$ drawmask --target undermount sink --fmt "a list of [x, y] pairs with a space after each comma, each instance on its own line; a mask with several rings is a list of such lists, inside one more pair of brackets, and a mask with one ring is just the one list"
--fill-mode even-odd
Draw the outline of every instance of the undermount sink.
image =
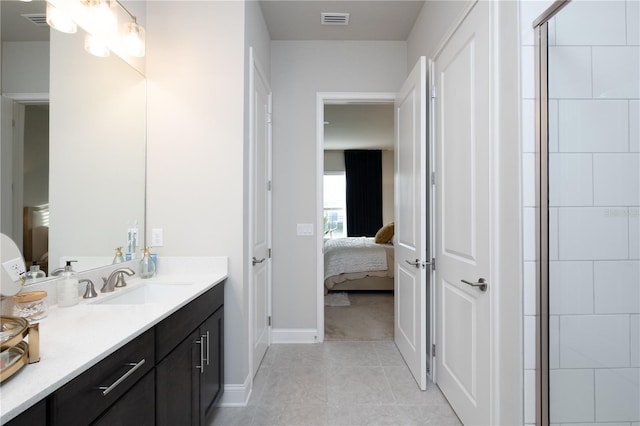
[[183, 293], [184, 287], [190, 285], [189, 283], [164, 284], [144, 284], [131, 288], [116, 289], [114, 293], [103, 296], [92, 302], [91, 304], [114, 305], [131, 305], [154, 304], [159, 304], [168, 302]]

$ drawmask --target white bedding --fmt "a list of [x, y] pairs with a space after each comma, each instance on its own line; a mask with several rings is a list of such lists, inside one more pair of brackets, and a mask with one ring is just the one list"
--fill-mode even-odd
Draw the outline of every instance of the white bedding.
[[384, 247], [374, 242], [374, 238], [366, 237], [351, 237], [349, 238], [338, 238], [325, 241], [324, 268], [324, 274], [325, 280], [329, 277], [345, 273], [380, 271], [388, 269], [386, 252]]

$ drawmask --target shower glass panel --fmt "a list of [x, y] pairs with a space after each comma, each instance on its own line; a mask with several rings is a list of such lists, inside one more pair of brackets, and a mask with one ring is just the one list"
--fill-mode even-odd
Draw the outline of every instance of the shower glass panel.
[[548, 199], [549, 259], [548, 316], [549, 418], [551, 424], [580, 423], [637, 425], [640, 420], [640, 76], [640, 1], [586, 1], [574, 0], [559, 11], [548, 23]]

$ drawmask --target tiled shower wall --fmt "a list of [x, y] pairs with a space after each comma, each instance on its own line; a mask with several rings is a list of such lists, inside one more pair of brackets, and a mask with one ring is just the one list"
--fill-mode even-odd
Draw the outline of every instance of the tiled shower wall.
[[[596, 1], [574, 0], [549, 23], [549, 61], [550, 275], [550, 352], [551, 424], [591, 424], [640, 425], [640, 71], [640, 0]], [[524, 221], [525, 291], [525, 423], [535, 423], [535, 299], [535, 208], [537, 204], [534, 193], [535, 157], [534, 47], [532, 23], [552, 2], [521, 2], [522, 46], [523, 212]]]

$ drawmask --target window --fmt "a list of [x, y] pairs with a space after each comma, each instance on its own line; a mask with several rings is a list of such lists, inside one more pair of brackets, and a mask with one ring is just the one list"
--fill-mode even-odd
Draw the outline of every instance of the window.
[[323, 180], [324, 186], [323, 194], [324, 234], [324, 238], [338, 238], [347, 236], [346, 209], [346, 181], [344, 172], [336, 172], [338, 173], [325, 174]]

